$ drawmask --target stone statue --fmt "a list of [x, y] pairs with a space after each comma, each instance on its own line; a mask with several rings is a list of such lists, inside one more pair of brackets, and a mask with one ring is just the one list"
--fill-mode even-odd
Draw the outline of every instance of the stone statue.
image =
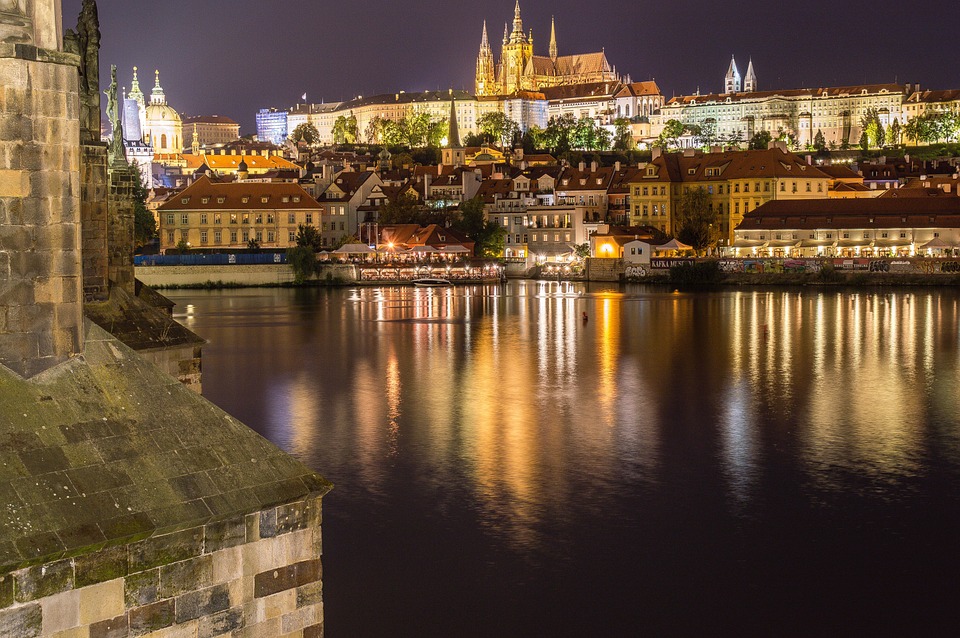
[[119, 107], [117, 77], [117, 65], [111, 65], [111, 84], [105, 92], [107, 96], [107, 116], [111, 124], [112, 132], [112, 138], [108, 150], [110, 168], [122, 168], [128, 165], [125, 153], [122, 122]]
[[99, 87], [99, 61], [100, 33], [97, 6], [95, 0], [84, 0], [78, 21], [77, 34], [70, 34], [73, 44], [66, 44], [68, 48], [74, 46], [80, 58], [80, 72], [81, 142], [100, 141], [101, 101]]

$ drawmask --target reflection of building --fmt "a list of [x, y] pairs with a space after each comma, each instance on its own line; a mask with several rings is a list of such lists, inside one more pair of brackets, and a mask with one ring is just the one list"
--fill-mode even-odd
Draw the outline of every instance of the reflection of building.
[[509, 95], [519, 91], [539, 91], [546, 87], [576, 84], [619, 81], [616, 71], [609, 63], [603, 51], [585, 54], [560, 56], [557, 42], [555, 24], [551, 23], [551, 36], [548, 56], [535, 56], [532, 31], [524, 33], [519, 1], [515, 7], [512, 33], [505, 24], [499, 64], [495, 63], [487, 32], [486, 22], [484, 22], [480, 50], [477, 62], [475, 90], [478, 96], [491, 95]]
[[216, 183], [203, 176], [181, 192], [172, 196], [158, 208], [161, 250], [174, 249], [182, 240], [194, 248], [245, 248], [250, 240], [254, 239], [264, 248], [284, 248], [294, 245], [298, 224], [317, 225], [321, 207], [301, 186], [291, 183]]
[[272, 108], [267, 109], [261, 109], [256, 115], [257, 130], [258, 140], [268, 142], [277, 145], [283, 144], [288, 135], [288, 112]]

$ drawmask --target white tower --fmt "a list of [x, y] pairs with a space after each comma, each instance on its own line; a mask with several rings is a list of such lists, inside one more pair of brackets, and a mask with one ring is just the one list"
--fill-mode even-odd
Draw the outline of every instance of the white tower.
[[731, 57], [731, 61], [725, 79], [725, 94], [733, 94], [741, 91], [741, 78], [733, 55]]
[[758, 90], [757, 85], [757, 79], [752, 62], [752, 58], [749, 58], [748, 67], [744, 78], [743, 89], [744, 92], [754, 92]]

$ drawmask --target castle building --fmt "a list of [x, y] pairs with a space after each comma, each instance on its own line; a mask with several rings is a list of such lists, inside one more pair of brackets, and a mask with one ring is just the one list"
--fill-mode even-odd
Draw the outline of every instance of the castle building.
[[516, 1], [512, 32], [505, 24], [499, 64], [495, 62], [484, 22], [481, 45], [477, 63], [475, 92], [477, 96], [500, 95], [509, 95], [519, 91], [537, 91], [549, 87], [588, 83], [619, 82], [616, 70], [609, 63], [603, 51], [594, 53], [560, 56], [557, 43], [555, 22], [551, 22], [551, 37], [547, 56], [534, 55], [533, 31], [524, 32], [519, 1]]

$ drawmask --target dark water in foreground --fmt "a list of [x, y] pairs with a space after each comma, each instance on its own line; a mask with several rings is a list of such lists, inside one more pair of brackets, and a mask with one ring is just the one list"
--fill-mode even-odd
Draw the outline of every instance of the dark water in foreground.
[[510, 282], [506, 288], [282, 290], [170, 293], [182, 322], [211, 341], [204, 351], [204, 394], [335, 483], [324, 516], [326, 628], [330, 638], [379, 636], [956, 635], [960, 612], [960, 296], [954, 290], [673, 293], [652, 289]]

